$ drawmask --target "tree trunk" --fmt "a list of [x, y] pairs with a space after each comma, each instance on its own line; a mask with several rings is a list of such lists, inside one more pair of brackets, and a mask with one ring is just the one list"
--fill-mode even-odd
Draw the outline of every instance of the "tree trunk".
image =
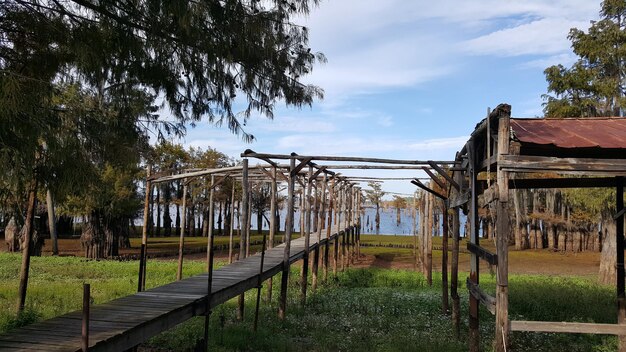
[[48, 216], [48, 224], [50, 233], [50, 237], [52, 242], [52, 250], [54, 256], [58, 255], [58, 236], [56, 226], [56, 218], [55, 214], [54, 203], [51, 191], [47, 188], [46, 195], [46, 200]]
[[398, 227], [401, 223], [401, 210], [400, 208], [396, 208], [396, 221]]
[[161, 236], [161, 207], [160, 203], [161, 203], [160, 191], [160, 187], [155, 187], [156, 189], [156, 211], [157, 209], [156, 216], [156, 230], [154, 235], [157, 236]]
[[24, 233], [24, 242], [22, 250], [22, 261], [20, 271], [20, 280], [18, 290], [18, 313], [21, 313], [24, 309], [28, 283], [31, 251], [31, 240], [33, 233], [33, 223], [37, 199], [36, 197], [38, 182], [36, 174], [31, 181], [31, 186], [29, 191], [27, 213], [23, 231]]
[[614, 284], [616, 281], [616, 265], [617, 261], [616, 254], [616, 229], [615, 222], [612, 218], [607, 216], [601, 220], [602, 248], [599, 273], [599, 281], [605, 284]]

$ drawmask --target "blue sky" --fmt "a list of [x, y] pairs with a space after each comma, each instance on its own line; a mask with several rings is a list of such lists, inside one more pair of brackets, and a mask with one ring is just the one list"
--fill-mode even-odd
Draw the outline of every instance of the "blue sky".
[[[324, 100], [316, 102], [312, 108], [289, 109], [279, 105], [273, 121], [260, 117], [251, 119], [246, 129], [258, 139], [251, 144], [246, 144], [226, 130], [201, 123], [190, 129], [182, 142], [186, 145], [215, 148], [235, 158], [247, 147], [259, 152], [288, 154], [293, 151], [302, 155], [315, 154], [382, 157], [386, 158], [451, 160], [464, 143], [478, 121], [484, 117], [488, 108], [501, 103], [511, 103], [514, 117], [542, 116], [541, 95], [547, 92], [543, 69], [558, 62], [568, 66], [575, 60], [567, 36], [570, 28], [588, 29], [590, 20], [597, 19], [601, 2], [586, 0], [441, 0], [437, 1], [377, 0], [323, 0], [308, 16], [297, 21], [310, 28], [310, 44], [313, 50], [323, 52], [329, 61], [319, 66], [304, 81], [321, 87], [326, 91]], [[387, 182], [383, 189], [394, 192], [412, 193], [415, 187], [406, 182]], [[345, 171], [345, 175], [422, 176], [414, 172], [367, 172]]]

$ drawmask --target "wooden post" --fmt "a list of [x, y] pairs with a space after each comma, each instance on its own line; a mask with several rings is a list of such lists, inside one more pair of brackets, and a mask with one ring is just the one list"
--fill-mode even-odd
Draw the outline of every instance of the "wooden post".
[[[496, 324], [494, 345], [497, 352], [507, 352], [509, 330], [508, 307], [508, 242], [510, 230], [508, 207], [508, 197], [509, 193], [508, 182], [509, 178], [508, 173], [497, 168], [498, 199], [496, 202], [496, 244], [497, 264], [496, 287]], [[509, 154], [510, 119], [508, 115], [501, 115], [499, 119], [498, 138], [497, 148], [498, 160], [500, 160], [501, 156]]]
[[426, 271], [427, 282], [429, 286], [432, 286], [432, 242], [434, 210], [434, 203], [435, 199], [432, 194], [428, 194], [428, 210], [427, 219], [428, 217], [427, 232], [425, 233], [426, 251]]
[[[324, 227], [325, 219], [325, 203], [326, 181], [326, 175], [324, 175], [324, 179], [321, 183], [321, 185], [317, 185], [318, 192], [315, 192], [318, 194], [317, 198], [319, 198], [319, 206], [317, 224], [317, 242], [318, 244], [315, 250], [314, 257], [313, 267], [312, 286], [313, 291], [315, 291], [317, 287], [318, 277], [318, 270], [320, 258], [320, 254], [321, 248], [320, 248], [322, 229]], [[328, 251], [325, 251], [326, 256]], [[328, 248], [326, 244], [326, 248]]]
[[417, 190], [416, 190], [413, 195], [413, 199], [412, 220], [413, 244], [413, 250], [415, 270], [417, 271], [418, 269], [418, 252], [417, 229]]
[[361, 194], [361, 189], [360, 186], [357, 190], [357, 206], [356, 210], [357, 214], [356, 213], [357, 219], [357, 236], [356, 240], [357, 256], [357, 260], [361, 261], [360, 260], [360, 247], [361, 225], [361, 201], [362, 203]]
[[233, 177], [232, 181], [231, 198], [230, 220], [229, 241], [228, 263], [231, 264], [233, 260], [233, 254], [234, 236], [233, 238], [234, 233], [234, 229], [235, 207], [235, 180]]
[[204, 330], [203, 351], [208, 350], [208, 343], [209, 327], [211, 311], [212, 287], [214, 260], [214, 248], [213, 217], [214, 203], [213, 205], [214, 194], [215, 176], [211, 175], [209, 201], [209, 224], [208, 233], [207, 256], [207, 269], [208, 273], [207, 284], [207, 293], [205, 313]]
[[138, 292], [144, 291], [145, 287], [145, 279], [147, 255], [147, 244], [148, 228], [151, 214], [150, 213], [150, 206], [151, 184], [150, 178], [151, 174], [151, 165], [148, 165], [146, 172], [147, 177], [144, 201], [144, 207], [142, 235], [142, 239], [140, 251], [140, 262], [138, 284]]
[[337, 205], [337, 234], [341, 233], [341, 246], [339, 254], [341, 258], [341, 271], [343, 272], [345, 269], [345, 241], [346, 237], [345, 230], [345, 225], [343, 229], [341, 224], [345, 200], [344, 195], [346, 185], [345, 183], [340, 186], [339, 192], [339, 201]]
[[184, 179], [183, 184], [183, 192], [181, 221], [181, 225], [179, 241], [178, 265], [177, 274], [177, 280], [182, 280], [183, 259], [184, 243], [184, 238], [186, 227], [187, 207], [186, 209], [188, 187], [187, 184], [187, 179]]
[[443, 314], [448, 314], [449, 310], [448, 287], [448, 223], [448, 200], [443, 200], [442, 223], [442, 269], [441, 273], [442, 277], [442, 310]]
[[[334, 203], [335, 179], [334, 176], [331, 180], [331, 184], [329, 190], [329, 205], [328, 209], [327, 232], [327, 236], [328, 242], [326, 252], [325, 275], [325, 280], [327, 279], [328, 273], [328, 255], [332, 231], [333, 215]], [[337, 267], [337, 261], [336, 257], [337, 251], [336, 249], [338, 241], [335, 238], [335, 243], [333, 247], [333, 273], [336, 277]]]
[[[468, 147], [468, 152], [470, 159], [470, 186], [471, 190], [470, 209], [470, 216], [467, 218], [470, 223], [470, 242], [477, 246], [479, 245], [478, 230], [478, 195], [477, 174], [478, 172], [477, 157], [473, 141], [470, 140]], [[478, 352], [480, 348], [479, 317], [479, 301], [471, 293], [469, 296], [469, 348], [470, 352]], [[475, 254], [471, 252], [470, 261], [470, 280], [477, 285], [479, 284], [479, 257]]]
[[305, 239], [305, 246], [303, 256], [302, 272], [300, 284], [301, 288], [300, 304], [304, 308], [306, 305], [306, 300], [308, 281], [309, 257], [310, 242], [311, 222], [311, 207], [312, 183], [313, 167], [309, 165], [308, 175], [306, 185], [306, 194], [303, 187], [303, 206], [301, 210], [301, 215], [304, 216], [304, 228], [301, 232]]
[[451, 287], [450, 285], [452, 302], [452, 319], [457, 338], [460, 338], [460, 298], [458, 294], [458, 266], [459, 252], [460, 222], [459, 207], [451, 209], [453, 210], [452, 217], [452, 225], [453, 243], [452, 252], [451, 275]]
[[[626, 324], [626, 305], [625, 282], [624, 253], [624, 212], [616, 220], [616, 248], [617, 252], [616, 263], [616, 274], [617, 278], [616, 282], [617, 290], [618, 312], [618, 324]], [[620, 211], [624, 209], [624, 177], [616, 177], [616, 181], [617, 185], [616, 190], [616, 211]], [[626, 351], [626, 336], [622, 335], [619, 338], [619, 351], [622, 352]]]
[[266, 246], [266, 240], [267, 236], [266, 232], [263, 232], [262, 247], [260, 264], [257, 285], [257, 294], [256, 299], [255, 314], [253, 326], [253, 331], [257, 332], [260, 303], [262, 287], [262, 279], [264, 263], [265, 254]]
[[[276, 219], [275, 212], [276, 214], [277, 192], [277, 171], [276, 167], [272, 167], [271, 190], [270, 210], [269, 233], [269, 240], [267, 245], [269, 249], [273, 248], [275, 234], [276, 224]], [[267, 301], [271, 303], [272, 295], [273, 279], [271, 276], [268, 281], [267, 297]]]
[[83, 352], [88, 351], [89, 347], [89, 329], [90, 307], [90, 284], [84, 283], [83, 286], [83, 296], [82, 315], [81, 348]]
[[46, 199], [48, 215], [48, 222], [50, 235], [52, 243], [52, 251], [54, 256], [58, 256], [58, 241], [56, 225], [56, 220], [54, 204], [52, 193], [49, 188], [46, 191]]
[[[248, 159], [244, 158], [242, 162], [242, 204], [240, 214], [241, 221], [240, 238], [240, 251], [239, 255], [240, 259], [244, 259], [246, 256], [246, 244], [247, 234], [249, 231], [249, 219], [248, 215], [249, 203], [248, 172]], [[238, 299], [238, 303], [237, 320], [244, 320], [245, 297], [245, 293], [242, 293]]]
[[286, 312], [288, 282], [290, 266], [290, 252], [291, 238], [294, 216], [294, 199], [295, 179], [297, 176], [295, 172], [296, 165], [295, 164], [296, 160], [293, 155], [290, 159], [290, 169], [288, 187], [288, 196], [285, 233], [285, 244], [281, 282], [281, 289], [279, 307], [278, 316], [280, 320], [284, 320]]
[[208, 233], [207, 256], [207, 270], [210, 270], [212, 264], [211, 261], [211, 254], [213, 249], [211, 247], [212, 245], [211, 240], [213, 237], [214, 213], [214, 198], [215, 176], [211, 175], [210, 183], [209, 198], [209, 210], [208, 229]]

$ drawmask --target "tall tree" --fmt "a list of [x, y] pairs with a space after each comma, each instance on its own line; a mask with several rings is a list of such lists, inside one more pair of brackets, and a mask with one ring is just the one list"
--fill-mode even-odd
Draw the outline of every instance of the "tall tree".
[[547, 117], [579, 117], [602, 116], [622, 116], [626, 105], [625, 91], [626, 87], [626, 1], [620, 0], [606, 0], [602, 2], [599, 21], [593, 21], [587, 32], [576, 28], [572, 29], [568, 36], [572, 43], [573, 51], [579, 58], [570, 69], [560, 65], [552, 66], [546, 69], [545, 73], [548, 84], [548, 94], [544, 95], [544, 112]]
[[398, 226], [401, 224], [401, 210], [407, 207], [407, 200], [401, 196], [395, 195], [393, 197], [392, 203], [396, 210], [396, 222]]
[[382, 189], [380, 182], [368, 182], [369, 190], [365, 190], [366, 198], [374, 205], [376, 209], [375, 222], [377, 232], [380, 228], [380, 214], [379, 212], [380, 208], [380, 204], [385, 193]]

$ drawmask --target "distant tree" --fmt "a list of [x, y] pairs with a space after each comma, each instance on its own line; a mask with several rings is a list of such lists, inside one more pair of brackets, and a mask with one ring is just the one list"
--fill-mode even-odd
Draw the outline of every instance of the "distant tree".
[[579, 58], [570, 69], [560, 65], [552, 66], [546, 69], [545, 73], [548, 84], [548, 94], [544, 95], [544, 112], [547, 117], [579, 117], [602, 116], [621, 116], [626, 105], [625, 91], [626, 87], [626, 26], [626, 1], [620, 0], [606, 0], [602, 2], [599, 21], [593, 21], [587, 33], [573, 27], [568, 36], [572, 43], [573, 51]]
[[269, 183], [264, 183], [253, 186], [251, 190], [251, 207], [252, 211], [257, 215], [257, 233], [260, 234], [262, 233], [262, 227], [263, 217], [266, 217], [266, 213], [270, 210], [271, 198], [271, 188]]
[[386, 193], [382, 190], [380, 182], [368, 182], [369, 189], [365, 191], [366, 197], [371, 203], [375, 205], [376, 209], [375, 224], [377, 232], [380, 228], [380, 215], [379, 211], [382, 198]]
[[407, 207], [407, 203], [406, 199], [400, 196], [394, 195], [393, 198], [394, 196], [392, 203], [396, 210], [396, 219], [397, 225], [401, 225], [401, 209], [403, 209]]

